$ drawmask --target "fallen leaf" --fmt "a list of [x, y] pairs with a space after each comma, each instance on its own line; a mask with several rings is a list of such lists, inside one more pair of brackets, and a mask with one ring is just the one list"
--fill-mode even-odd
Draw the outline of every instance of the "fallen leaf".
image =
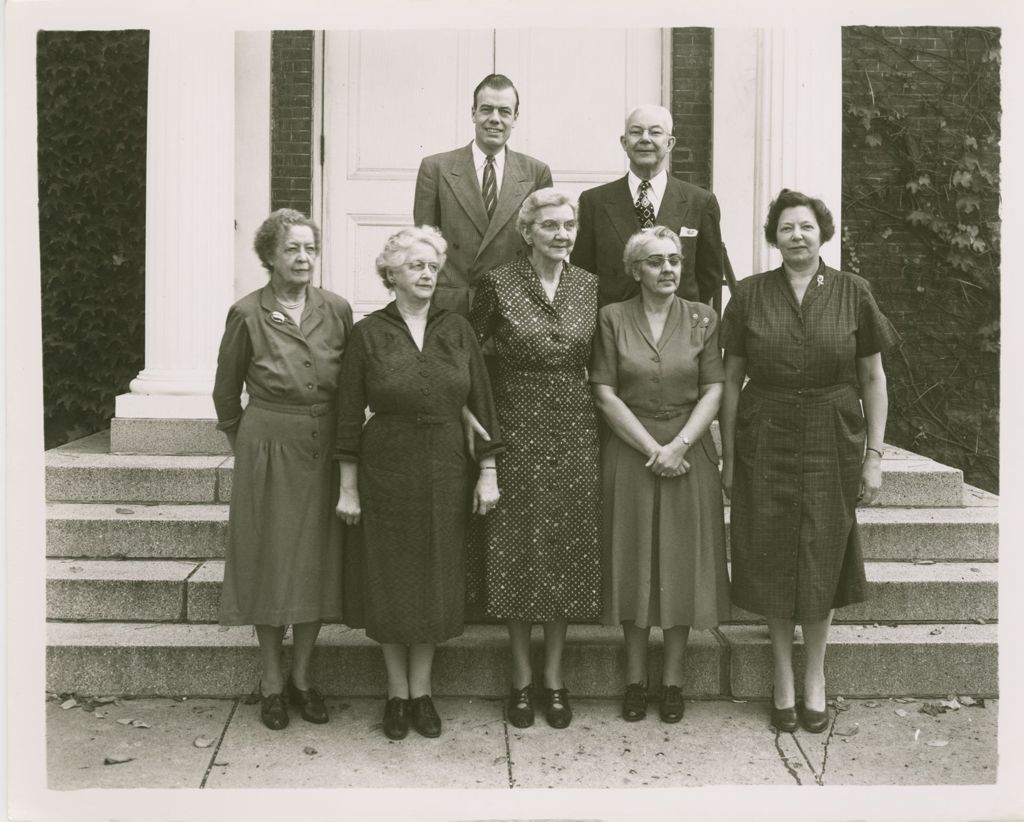
[[135, 721], [131, 718], [121, 718], [115, 721], [122, 725], [130, 725]]
[[948, 740], [929, 740], [925, 744], [932, 747], [943, 747], [949, 745]]
[[925, 703], [918, 708], [919, 712], [932, 716], [937, 716], [946, 712], [949, 710], [945, 705], [938, 703]]
[[942, 628], [936, 628], [929, 632], [929, 634], [934, 636], [943, 634]]
[[105, 718], [106, 714], [102, 713], [98, 711], [94, 711], [93, 713], [94, 717], [101, 719]]
[[83, 572], [84, 568], [80, 566], [70, 566], [69, 571], [73, 573], [78, 573]]
[[128, 508], [119, 507], [115, 509], [116, 513], [121, 514], [133, 514], [135, 510]]
[[842, 696], [837, 696], [836, 695], [835, 700], [837, 703], [841, 703], [845, 701], [845, 698]]
[[146, 729], [151, 728], [151, 725], [141, 720], [134, 720], [130, 723], [133, 727]]
[[904, 709], [900, 708], [895, 710], [895, 714], [901, 717], [906, 717], [910, 714], [907, 713], [909, 712]]
[[933, 560], [923, 559], [921, 560], [915, 560], [914, 563], [916, 565], [933, 565], [937, 563]]
[[915, 729], [914, 738], [914, 743], [918, 742], [920, 734], [920, 729]]
[[303, 753], [311, 756], [318, 753], [317, 749], [310, 746], [305, 746], [303, 749]]
[[100, 696], [94, 698], [93, 701], [98, 704], [102, 704], [117, 703], [117, 697], [113, 696]]
[[905, 697], [898, 697], [893, 699], [896, 702], [905, 704], [916, 703], [917, 701], [916, 699]]
[[111, 765], [122, 764], [128, 762], [133, 761], [134, 757], [123, 755], [107, 755], [104, 759], [104, 765]]
[[941, 702], [942, 705], [953, 711], [960, 710], [961, 704], [956, 698], [952, 698]]
[[834, 730], [834, 734], [841, 737], [851, 737], [859, 733], [859, 725], [855, 723], [852, 727], [839, 729]]
[[67, 710], [78, 706], [78, 702], [74, 698], [68, 699], [62, 703], [60, 706], [62, 710]]
[[976, 700], [969, 696], [963, 696], [958, 698], [962, 706], [969, 707], [976, 705]]
[[868, 701], [862, 704], [867, 708], [875, 708], [879, 707], [879, 703], [875, 701]]
[[226, 761], [218, 761], [220, 760], [213, 762], [214, 766], [226, 766], [230, 763]]
[[201, 736], [199, 736], [194, 740], [193, 745], [198, 748], [207, 748], [214, 744], [215, 740]]
[[739, 699], [732, 699], [731, 701], [735, 704], [744, 704], [748, 703], [749, 700]]

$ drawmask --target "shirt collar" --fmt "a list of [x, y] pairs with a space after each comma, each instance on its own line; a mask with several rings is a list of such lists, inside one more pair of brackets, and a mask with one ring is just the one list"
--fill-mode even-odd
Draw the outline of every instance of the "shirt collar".
[[[474, 162], [474, 168], [481, 174], [486, 162], [486, 154], [482, 151], [474, 140], [471, 144], [471, 148]], [[506, 154], [506, 147], [504, 145], [494, 156], [495, 166], [496, 173], [500, 176], [503, 170]]]
[[[664, 169], [650, 179], [651, 189], [654, 201], [660, 203], [663, 197], [667, 184], [668, 174]], [[641, 180], [631, 169], [627, 174], [627, 181], [629, 186], [633, 201], [636, 201]]]

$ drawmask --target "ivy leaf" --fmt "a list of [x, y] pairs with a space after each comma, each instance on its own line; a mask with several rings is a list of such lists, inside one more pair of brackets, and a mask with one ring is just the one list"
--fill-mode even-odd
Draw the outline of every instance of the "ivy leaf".
[[965, 188], [970, 188], [972, 184], [972, 176], [969, 171], [961, 170], [953, 172], [952, 179], [953, 185]]
[[866, 144], [873, 147], [877, 147], [882, 145], [882, 138], [876, 134], [869, 134], [865, 139]]
[[957, 210], [966, 213], [980, 210], [980, 201], [978, 197], [973, 195], [967, 195], [956, 199], [956, 206]]
[[932, 219], [930, 215], [920, 210], [914, 210], [907, 214], [906, 217], [907, 221], [914, 225], [924, 225], [929, 223]]

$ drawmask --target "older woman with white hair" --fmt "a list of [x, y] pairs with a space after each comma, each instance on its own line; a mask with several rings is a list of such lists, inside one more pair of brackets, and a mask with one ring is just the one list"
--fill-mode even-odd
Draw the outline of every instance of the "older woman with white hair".
[[516, 222], [530, 253], [485, 274], [479, 282], [469, 318], [480, 341], [494, 340], [497, 358], [495, 397], [507, 449], [499, 469], [504, 501], [485, 522], [487, 613], [508, 623], [512, 655], [512, 686], [506, 706], [508, 720], [517, 727], [527, 727], [534, 722], [530, 637], [533, 622], [544, 623], [543, 707], [548, 724], [564, 729], [573, 718], [561, 667], [568, 620], [592, 620], [601, 615], [599, 524], [600, 518], [599, 454], [596, 409], [587, 383], [586, 368], [597, 317], [597, 280], [592, 274], [568, 263], [577, 232], [577, 205], [568, 195], [552, 189], [540, 189], [525, 199]]
[[718, 412], [723, 390], [724, 370], [717, 340], [718, 317], [708, 305], [676, 297], [683, 269], [681, 240], [672, 230], [661, 226], [634, 234], [627, 242], [623, 254], [624, 271], [640, 285], [640, 293], [627, 301], [610, 304], [601, 309], [590, 374], [598, 407], [609, 425], [602, 446], [605, 624], [622, 626], [626, 650], [627, 678], [621, 715], [629, 722], [644, 718], [647, 705], [647, 647], [651, 626], [660, 626], [663, 636], [660, 718], [669, 724], [682, 720], [684, 660], [690, 628], [713, 628], [729, 615], [729, 595], [718, 455], [708, 430]]
[[[442, 725], [431, 699], [431, 672], [436, 644], [463, 633], [465, 586], [465, 530], [471, 511], [485, 515], [499, 502], [495, 454], [502, 450], [498, 422], [482, 354], [467, 319], [430, 304], [447, 246], [437, 229], [425, 226], [403, 229], [389, 239], [376, 262], [377, 272], [396, 299], [355, 324], [342, 367], [336, 452], [340, 462], [340, 492], [336, 512], [349, 525], [362, 527], [361, 551], [363, 620], [367, 635], [381, 644], [388, 679], [383, 729], [388, 738], [403, 739], [410, 724], [423, 736], [437, 737]], [[465, 405], [488, 430], [490, 441], [478, 440], [475, 450], [480, 469], [472, 494], [461, 417]], [[366, 407], [373, 415], [364, 425]]]

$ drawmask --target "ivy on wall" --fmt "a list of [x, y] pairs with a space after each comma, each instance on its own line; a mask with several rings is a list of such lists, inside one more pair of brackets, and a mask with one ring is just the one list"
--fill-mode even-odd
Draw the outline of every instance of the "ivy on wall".
[[887, 441], [963, 469], [967, 482], [998, 492], [1000, 295], [1000, 37], [997, 29], [921, 27], [906, 28], [850, 27], [843, 30], [843, 267], [868, 276], [880, 303], [904, 337], [903, 350], [887, 360], [891, 402]]
[[81, 32], [43, 32], [37, 37], [38, 177], [42, 301], [45, 437], [48, 448], [106, 427], [114, 411], [114, 396], [125, 391], [144, 363], [144, 312], [146, 126], [148, 74], [148, 33], [144, 31]]

